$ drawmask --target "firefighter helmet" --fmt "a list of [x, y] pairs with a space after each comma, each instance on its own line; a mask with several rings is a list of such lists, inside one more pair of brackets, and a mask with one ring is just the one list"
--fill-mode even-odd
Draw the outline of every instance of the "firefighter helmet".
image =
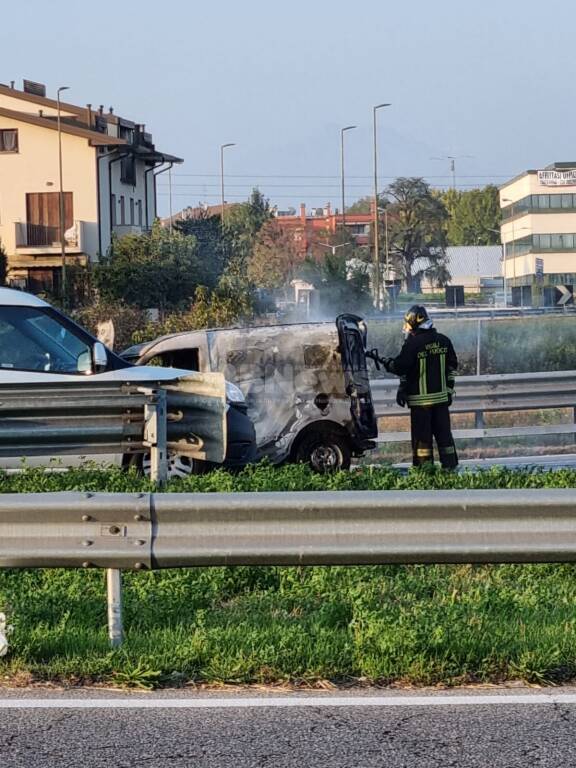
[[403, 329], [404, 333], [414, 332], [418, 330], [426, 330], [432, 327], [433, 323], [429, 316], [425, 307], [421, 305], [413, 305], [406, 313], [404, 317], [404, 324]]

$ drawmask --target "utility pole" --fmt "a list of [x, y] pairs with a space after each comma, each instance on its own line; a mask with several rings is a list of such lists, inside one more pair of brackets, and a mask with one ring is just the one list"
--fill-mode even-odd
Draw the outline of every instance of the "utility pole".
[[221, 183], [221, 225], [222, 231], [224, 228], [224, 211], [225, 201], [224, 178], [224, 151], [226, 148], [235, 146], [235, 143], [227, 143], [220, 146], [220, 161]]
[[63, 306], [66, 307], [67, 303], [67, 285], [66, 262], [65, 222], [64, 222], [65, 212], [63, 185], [62, 141], [61, 122], [61, 110], [60, 93], [69, 89], [68, 85], [57, 88], [57, 122], [58, 144], [59, 174], [59, 236], [61, 249], [62, 275], [62, 286], [61, 284]]
[[380, 309], [380, 268], [379, 247], [378, 192], [378, 166], [377, 143], [377, 111], [382, 108], [391, 106], [390, 103], [383, 103], [373, 107], [373, 150], [374, 172], [374, 261], [373, 270], [374, 268], [374, 305], [376, 309]]
[[344, 133], [357, 127], [353, 125], [345, 127], [341, 129], [341, 191], [342, 213], [342, 224], [345, 228], [346, 223], [345, 202], [345, 171], [344, 148]]

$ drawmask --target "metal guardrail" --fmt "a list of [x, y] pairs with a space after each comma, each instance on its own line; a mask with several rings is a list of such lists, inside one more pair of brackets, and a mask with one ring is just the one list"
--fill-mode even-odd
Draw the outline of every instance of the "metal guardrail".
[[[475, 413], [475, 428], [453, 430], [455, 438], [480, 438], [539, 435], [566, 433], [576, 433], [576, 371], [547, 372], [470, 376], [461, 376], [456, 379], [456, 394], [451, 409], [451, 413]], [[560, 408], [574, 408], [574, 423], [555, 423], [534, 426], [489, 428], [484, 426], [484, 414], [495, 412], [557, 409]], [[399, 407], [395, 400], [399, 379], [372, 379], [371, 387], [376, 413], [379, 418], [406, 416], [407, 410]], [[379, 443], [410, 441], [410, 432], [389, 432], [384, 422], [384, 428], [380, 430]]]
[[573, 489], [448, 491], [251, 493], [239, 494], [111, 494], [69, 493], [0, 495], [0, 567], [108, 567], [109, 633], [113, 646], [121, 642], [121, 568], [146, 569], [228, 565], [332, 565], [410, 563], [576, 562], [576, 512]]
[[53, 384], [0, 384], [0, 457], [19, 456], [81, 455], [151, 453], [152, 477], [160, 481], [165, 480], [167, 471], [167, 452], [173, 451], [190, 457], [221, 462], [225, 454], [225, 401], [223, 379], [220, 392], [206, 377], [192, 375], [172, 382], [106, 382], [81, 379], [77, 382], [57, 382]]

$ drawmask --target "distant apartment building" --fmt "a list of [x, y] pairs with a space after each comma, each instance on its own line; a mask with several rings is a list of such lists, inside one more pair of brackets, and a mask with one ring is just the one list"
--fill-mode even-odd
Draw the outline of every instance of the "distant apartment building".
[[277, 219], [283, 228], [293, 232], [300, 251], [304, 253], [316, 252], [323, 247], [324, 239], [334, 234], [340, 227], [344, 227], [354, 245], [369, 247], [373, 217], [373, 213], [346, 213], [345, 218], [341, 213], [332, 211], [330, 204], [322, 208], [313, 208], [308, 212], [305, 205], [301, 203], [299, 215], [294, 209], [276, 212]]
[[573, 292], [576, 285], [576, 162], [557, 162], [541, 170], [528, 170], [500, 187], [500, 203], [502, 212], [501, 235], [504, 251], [504, 274], [513, 305], [560, 305], [573, 303]]
[[0, 83], [0, 241], [8, 257], [8, 280], [10, 284], [36, 291], [59, 292], [62, 264], [60, 227], [59, 135], [61, 139], [65, 252], [66, 264], [84, 264], [95, 261], [108, 250], [113, 236], [146, 231], [156, 218], [156, 176], [182, 159], [156, 149], [151, 135], [143, 125], [116, 115], [111, 107], [106, 113], [103, 106], [96, 109], [60, 102], [60, 134], [58, 133], [57, 100], [47, 97], [45, 86], [24, 81], [23, 91]]

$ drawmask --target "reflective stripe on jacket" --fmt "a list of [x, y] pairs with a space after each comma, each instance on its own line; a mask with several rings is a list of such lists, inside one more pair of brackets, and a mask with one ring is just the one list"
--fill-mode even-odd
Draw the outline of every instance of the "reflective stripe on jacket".
[[433, 328], [408, 335], [399, 355], [390, 362], [389, 371], [401, 377], [401, 388], [404, 392], [409, 406], [429, 406], [446, 404], [454, 391], [455, 375], [458, 363], [453, 346], [449, 338]]

